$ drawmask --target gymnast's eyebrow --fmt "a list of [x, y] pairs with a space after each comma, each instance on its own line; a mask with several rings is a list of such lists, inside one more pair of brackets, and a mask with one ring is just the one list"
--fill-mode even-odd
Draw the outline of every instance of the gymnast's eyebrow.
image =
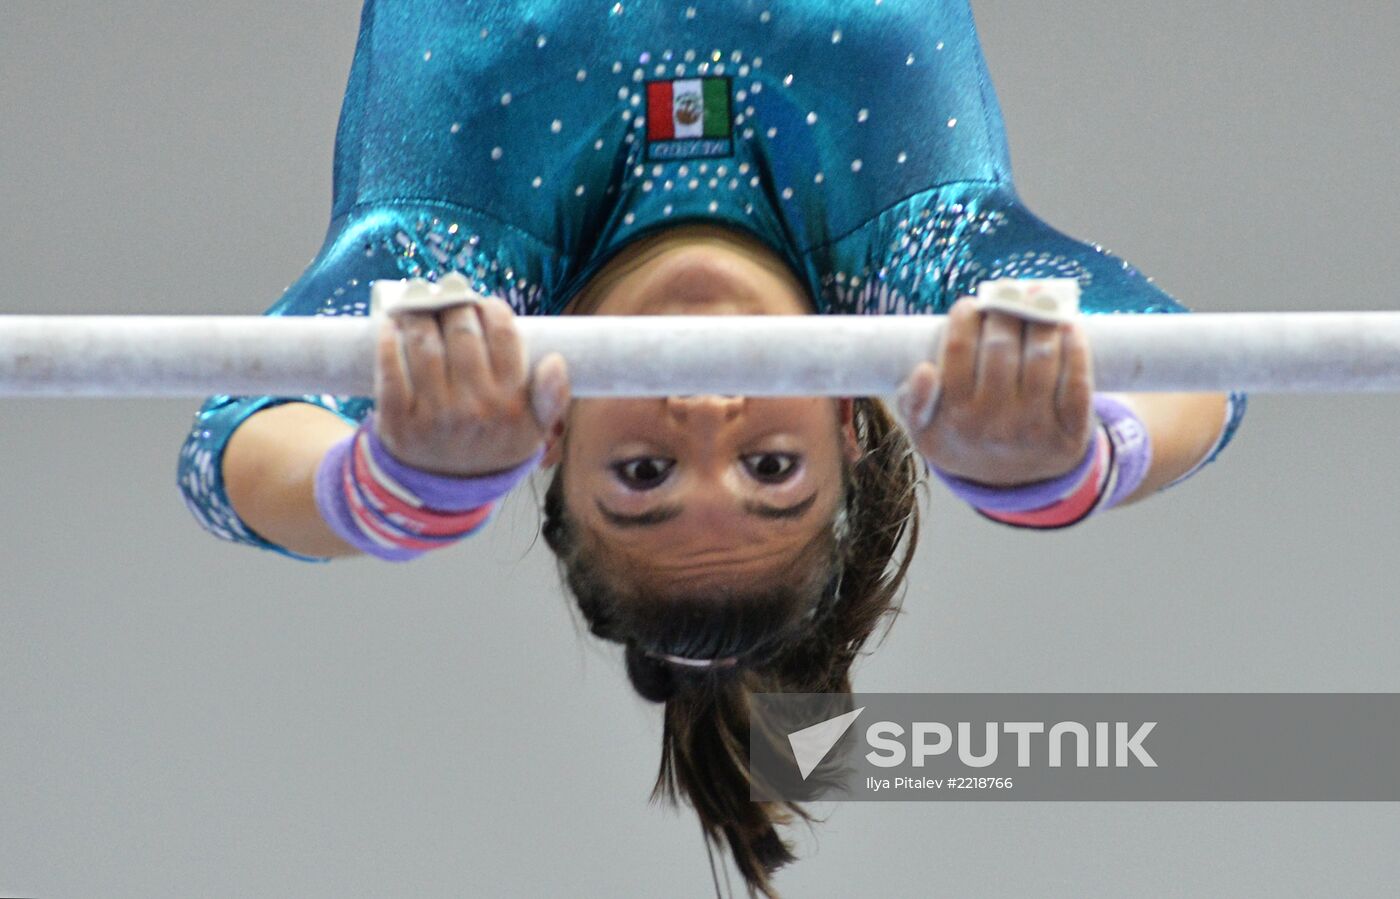
[[[660, 506], [647, 512], [636, 515], [626, 515], [609, 510], [595, 496], [595, 504], [600, 512], [611, 525], [618, 528], [633, 528], [650, 526], [666, 522], [680, 515], [682, 507], [679, 503]], [[815, 491], [806, 498], [788, 507], [779, 507], [751, 500], [743, 501], [742, 506], [745, 512], [767, 519], [784, 520], [801, 518], [813, 505], [819, 492]]]

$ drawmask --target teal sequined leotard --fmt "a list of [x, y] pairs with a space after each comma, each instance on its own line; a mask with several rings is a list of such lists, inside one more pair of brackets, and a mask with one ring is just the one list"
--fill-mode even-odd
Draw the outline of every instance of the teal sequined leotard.
[[[268, 315], [366, 315], [370, 281], [462, 271], [480, 292], [502, 296], [520, 314], [556, 314], [600, 266], [638, 236], [685, 221], [705, 220], [743, 229], [779, 253], [804, 280], [820, 314], [939, 314], [983, 279], [1007, 276], [1079, 278], [1086, 312], [1185, 312], [1181, 306], [1126, 262], [1050, 228], [1021, 204], [1013, 186], [1003, 124], [966, 0], [623, 0], [613, 3], [566, 0], [367, 0], [337, 134], [332, 218], [324, 248]], [[241, 397], [220, 395], [205, 402], [181, 451], [178, 480], [187, 504], [201, 524], [219, 537], [310, 560], [264, 539], [238, 520], [224, 492], [219, 465], [229, 434], [253, 412], [286, 401], [312, 402], [358, 423], [372, 406], [372, 397]], [[1235, 394], [1224, 434], [1207, 461], [1228, 443], [1246, 406], [1244, 395]]]

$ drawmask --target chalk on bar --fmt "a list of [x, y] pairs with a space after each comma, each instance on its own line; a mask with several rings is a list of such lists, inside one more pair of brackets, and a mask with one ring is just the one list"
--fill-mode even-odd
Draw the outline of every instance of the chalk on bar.
[[401, 280], [378, 280], [371, 283], [371, 316], [383, 313], [391, 314], [407, 311], [435, 311], [482, 299], [481, 295], [473, 291], [467, 279], [459, 271], [443, 275], [436, 283], [420, 278]]
[[982, 281], [977, 286], [976, 303], [982, 310], [995, 310], [1033, 321], [1052, 323], [1072, 321], [1079, 313], [1080, 287], [1076, 278], [1029, 279], [1002, 278]]

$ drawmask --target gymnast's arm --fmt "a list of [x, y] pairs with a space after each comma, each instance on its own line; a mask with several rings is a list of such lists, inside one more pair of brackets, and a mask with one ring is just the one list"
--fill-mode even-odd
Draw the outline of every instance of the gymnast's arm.
[[[1030, 513], [993, 505], [1009, 495], [1018, 503], [1042, 499], [1035, 489], [1064, 497], [1051, 511], [1074, 520], [1073, 508], [1092, 509], [1090, 494], [1058, 493], [1077, 483], [1092, 489], [1091, 465], [1115, 465], [1126, 480], [1127, 496], [1113, 497], [1112, 507], [1141, 499], [1190, 476], [1220, 450], [1237, 415], [1231, 396], [1215, 393], [1096, 393], [1087, 336], [1082, 326], [1028, 323], [1000, 311], [981, 312], [973, 300], [964, 297], [951, 308], [938, 361], [919, 364], [896, 396], [904, 421], [918, 423], [911, 430], [921, 455], [955, 492], [984, 512], [1004, 513], [996, 520], [1027, 527], [1061, 526], [1032, 503]], [[1111, 450], [1097, 422], [1101, 418], [1114, 429], [1117, 450]], [[1066, 486], [1058, 482], [1063, 478], [1079, 479]], [[1022, 489], [1019, 495], [997, 492]]]
[[1149, 434], [1152, 448], [1152, 460], [1143, 482], [1117, 505], [1131, 504], [1163, 489], [1192, 473], [1207, 460], [1222, 440], [1227, 423], [1230, 399], [1229, 394], [1169, 393], [1112, 394], [1133, 409]]
[[238, 517], [263, 538], [302, 555], [325, 558], [344, 557], [363, 553], [337, 536], [322, 517], [313, 494], [317, 468], [331, 446], [347, 437], [355, 429], [340, 415], [310, 403], [292, 402], [260, 410], [245, 420], [230, 436], [222, 461], [222, 474], [227, 495]]
[[[432, 489], [462, 489], [496, 496], [522, 475], [568, 404], [567, 370], [560, 354], [550, 354], [530, 373], [511, 307], [497, 297], [435, 311], [408, 311], [382, 323], [376, 345], [374, 438], [410, 478], [416, 473], [438, 481]], [[363, 553], [328, 526], [316, 493], [317, 476], [328, 453], [356, 430], [339, 415], [311, 403], [293, 402], [252, 413], [230, 436], [222, 460], [222, 477], [228, 500], [243, 523], [268, 541], [304, 556], [331, 558]]]

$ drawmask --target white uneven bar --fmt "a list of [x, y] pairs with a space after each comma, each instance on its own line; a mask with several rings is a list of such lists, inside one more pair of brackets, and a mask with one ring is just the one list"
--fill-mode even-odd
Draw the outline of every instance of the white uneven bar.
[[[210, 395], [373, 395], [374, 346], [379, 317], [271, 316], [56, 316], [0, 315], [0, 396], [204, 397]], [[516, 318], [532, 363], [553, 350], [568, 359], [574, 396], [581, 397], [652, 396], [693, 394], [881, 396], [891, 394], [920, 360], [934, 358], [944, 316], [807, 316], [585, 316]], [[1295, 313], [1090, 314], [1081, 316], [1094, 357], [1096, 388], [1106, 391], [1163, 391], [1348, 392], [1400, 390], [1400, 312], [1309, 312]]]

